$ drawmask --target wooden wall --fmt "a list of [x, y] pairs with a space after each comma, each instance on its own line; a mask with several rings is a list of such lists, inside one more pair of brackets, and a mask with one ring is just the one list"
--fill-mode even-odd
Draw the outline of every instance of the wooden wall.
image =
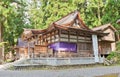
[[19, 49], [19, 55], [20, 53], [19, 57], [27, 57], [28, 55], [28, 48], [24, 48], [22, 47], [20, 48]]
[[35, 45], [34, 50], [34, 52], [35, 56], [40, 57], [41, 56], [42, 57], [47, 56], [47, 46], [41, 45]]
[[77, 47], [78, 55], [80, 56], [84, 56], [82, 57], [87, 56], [93, 56], [93, 52], [92, 43], [82, 42], [80, 43], [78, 43]]
[[[75, 43], [79, 46], [76, 47], [78, 47], [77, 52], [78, 50], [78, 54], [74, 53], [62, 52], [58, 54], [61, 55], [68, 56], [68, 54], [75, 56], [81, 56], [82, 53], [82, 55], [86, 55], [90, 56], [92, 53], [92, 39], [91, 35], [89, 35], [86, 33], [81, 33], [83, 32], [80, 33], [76, 31], [71, 31], [61, 30], [57, 29], [59, 30], [54, 30], [46, 34], [44, 34], [41, 36], [40, 36], [37, 44], [35, 47], [35, 52], [41, 52], [39, 53], [47, 52], [47, 47], [43, 47], [41, 46], [43, 45], [47, 46], [52, 43], [59, 42], [68, 42]], [[40, 46], [36, 46], [38, 45], [42, 45]]]
[[39, 38], [37, 46], [38, 45], [47, 45], [52, 43], [61, 41], [64, 42], [76, 42], [74, 43], [81, 42], [91, 42], [91, 35], [89, 35], [86, 33], [81, 33], [83, 32], [79, 33], [76, 31], [75, 32], [63, 30], [52, 30], [54, 31], [41, 35]]
[[110, 33], [108, 35], [103, 37], [102, 40], [113, 41], [115, 41], [115, 32], [109, 27], [102, 32], [106, 33]]
[[46, 34], [43, 34], [43, 35], [39, 37], [39, 44], [37, 45], [47, 45], [54, 42], [57, 42], [59, 38], [58, 39], [59, 35], [58, 37], [58, 31], [56, 30], [53, 31]]
[[103, 41], [105, 42], [99, 42], [99, 53], [102, 54], [108, 54], [112, 51], [111, 47], [111, 43], [109, 42]]

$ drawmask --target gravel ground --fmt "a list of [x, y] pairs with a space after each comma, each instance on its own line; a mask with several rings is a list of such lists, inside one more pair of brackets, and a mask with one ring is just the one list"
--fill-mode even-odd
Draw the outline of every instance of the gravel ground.
[[0, 77], [92, 77], [106, 74], [115, 73], [120, 73], [120, 66], [110, 66], [108, 67], [100, 67], [86, 68], [73, 69], [59, 70], [31, 70], [27, 71], [29, 70], [25, 71], [19, 71], [13, 70], [15, 71], [9, 70], [1, 70], [0, 73]]

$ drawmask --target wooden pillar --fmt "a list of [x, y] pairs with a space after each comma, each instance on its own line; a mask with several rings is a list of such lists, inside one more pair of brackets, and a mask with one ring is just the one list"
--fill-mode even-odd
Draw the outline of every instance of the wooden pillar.
[[[68, 43], [70, 43], [70, 31], [68, 31]], [[69, 49], [69, 57], [71, 57], [71, 54]]]
[[54, 30], [54, 43], [56, 38], [55, 37], [55, 35], [56, 35]]
[[43, 41], [43, 36], [42, 34], [40, 38], [41, 42], [41, 46]]
[[68, 42], [70, 42], [70, 32], [68, 30]]
[[58, 30], [59, 40], [60, 43], [61, 35], [61, 30]]
[[[86, 39], [86, 33], [83, 33], [84, 39], [84, 41], [88, 41]], [[85, 49], [87, 49], [87, 42], [85, 42]]]
[[47, 33], [46, 36], [46, 43], [47, 41], [46, 49], [47, 49], [45, 54], [47, 58], [48, 56], [49, 58], [48, 49], [48, 39], [49, 37]]
[[41, 45], [41, 36], [39, 36], [39, 45]]
[[30, 58], [30, 46], [28, 41], [28, 58]]
[[76, 42], [77, 46], [77, 54], [79, 51], [79, 42], [78, 44], [79, 40], [78, 42], [78, 35], [79, 37], [78, 32], [76, 32], [77, 38], [77, 44]]
[[45, 45], [48, 45], [47, 34], [45, 36]]
[[40, 45], [42, 45], [42, 34], [40, 37]]
[[94, 54], [95, 62], [99, 62], [98, 51], [98, 42], [97, 35], [92, 35], [92, 42]]
[[52, 32], [48, 33], [50, 34], [50, 43], [52, 43]]
[[39, 35], [36, 36], [37, 40], [36, 38], [37, 46], [39, 43]]
[[77, 44], [78, 42], [78, 32], [76, 32], [77, 38]]
[[[58, 32], [59, 38], [58, 42], [60, 43], [61, 35], [61, 30], [59, 28]], [[59, 58], [60, 57], [60, 53], [61, 51], [59, 49], [57, 54]], [[60, 47], [59, 45], [58, 47]]]

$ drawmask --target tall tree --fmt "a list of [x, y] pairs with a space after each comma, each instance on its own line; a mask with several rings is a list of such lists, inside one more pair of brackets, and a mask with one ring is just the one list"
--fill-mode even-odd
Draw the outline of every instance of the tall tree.
[[[102, 24], [102, 17], [104, 9], [106, 4], [103, 4], [108, 1], [98, 0], [32, 0], [31, 6], [29, 12], [31, 24], [35, 26], [34, 28], [42, 28], [42, 29], [47, 27], [51, 23], [59, 19], [67, 14], [76, 10], [80, 11], [81, 16], [84, 21], [85, 21], [88, 26], [92, 28], [94, 27]], [[39, 7], [38, 5], [39, 2]]]
[[86, 0], [86, 7], [85, 8], [87, 9], [84, 10], [85, 18], [84, 18], [86, 22], [87, 25], [91, 28], [92, 28], [96, 26], [102, 25], [101, 21], [103, 13], [104, 8], [106, 4], [105, 5], [103, 0]]
[[[75, 5], [73, 0], [67, 0], [69, 1], [61, 0], [40, 0], [40, 2], [38, 1], [33, 1], [32, 6], [31, 6], [29, 11], [30, 19], [30, 20], [32, 24], [32, 25], [36, 26], [33, 28], [40, 28], [44, 29], [42, 28], [47, 28], [48, 26], [49, 25], [53, 22], [57, 20], [63, 16], [64, 16], [69, 13], [75, 10], [77, 10], [77, 7], [73, 6]], [[40, 3], [40, 7], [38, 7], [37, 3], [39, 2]]]
[[116, 23], [117, 20], [120, 19], [120, 9], [119, 11], [120, 5], [120, 0], [108, 0], [106, 3], [106, 5], [104, 9], [104, 12], [102, 18], [102, 22], [101, 20], [102, 24], [109, 23], [113, 24], [114, 27], [118, 29], [120, 29], [120, 26], [117, 24]]
[[30, 27], [29, 24], [25, 24], [25, 14], [24, 16], [25, 9], [24, 9], [26, 5], [24, 1], [25, 0], [18, 0], [20, 1], [16, 0], [18, 1], [10, 0], [3, 0], [5, 1], [0, 1], [0, 11], [1, 9], [0, 14], [0, 25], [1, 29], [0, 30], [1, 30], [2, 38], [4, 40], [1, 40], [8, 43], [4, 45], [7, 45], [5, 46], [5, 50], [6, 52], [12, 50], [12, 47], [16, 44], [17, 40], [17, 39], [20, 35], [21, 34], [24, 27]]

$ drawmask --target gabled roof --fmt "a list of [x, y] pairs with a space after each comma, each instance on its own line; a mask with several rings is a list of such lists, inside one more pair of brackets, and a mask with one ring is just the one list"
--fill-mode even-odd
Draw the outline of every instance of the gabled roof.
[[[49, 25], [47, 29], [45, 30], [47, 30], [46, 33], [47, 33], [52, 30], [56, 28], [66, 29], [66, 30], [70, 28], [75, 28], [79, 29], [92, 30], [88, 28], [84, 23], [80, 17], [80, 13], [77, 11], [73, 11], [75, 12], [70, 13], [58, 20]], [[77, 26], [73, 26], [73, 24], [74, 24], [77, 19], [78, 21], [79, 27]], [[44, 33], [45, 33], [45, 32], [44, 31]]]
[[75, 28], [80, 28], [90, 30], [84, 23], [82, 19], [80, 17], [80, 13], [77, 11], [75, 11], [71, 13], [60, 19], [53, 23], [56, 25], [62, 26], [65, 27], [73, 27], [74, 23], [76, 23], [76, 20], [77, 22], [79, 25], [80, 26]]
[[70, 13], [67, 15], [56, 21], [49, 25], [47, 29], [39, 30], [41, 29], [24, 29], [23, 36], [25, 39], [28, 39], [35, 35], [41, 34], [45, 34], [49, 33], [49, 32], [54, 30], [57, 29], [72, 30], [82, 32], [82, 31], [87, 33], [90, 34], [96, 34], [102, 36], [107, 35], [105, 33], [101, 33], [101, 32], [94, 31], [88, 28], [88, 26], [86, 26], [82, 19], [81, 20], [80, 13], [77, 11], [73, 11], [75, 12]]
[[110, 27], [114, 32], [118, 31], [112, 26], [113, 25], [109, 23], [109, 24], [102, 25], [94, 28], [91, 30], [96, 31], [101, 31], [101, 32]]
[[32, 37], [33, 36], [44, 33], [48, 30], [46, 29], [41, 30], [39, 29], [25, 29], [24, 27], [24, 30], [21, 36], [22, 39], [24, 40]]

